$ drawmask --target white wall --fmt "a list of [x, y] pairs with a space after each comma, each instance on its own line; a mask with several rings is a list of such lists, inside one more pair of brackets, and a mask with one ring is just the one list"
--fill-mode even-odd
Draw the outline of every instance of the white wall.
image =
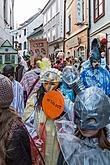
[[[50, 2], [46, 7], [43, 12], [44, 18], [44, 36], [47, 36], [48, 38], [48, 34], [49, 30], [51, 34], [50, 41], [51, 42], [53, 41], [52, 34], [53, 29], [55, 28], [56, 30], [56, 35], [55, 40], [56, 40], [61, 37], [63, 37], [63, 26], [64, 28], [63, 24], [64, 20], [63, 22], [64, 18], [63, 16], [64, 14], [64, 7], [62, 6], [64, 6], [63, 2], [64, 4], [63, 0], [51, 0]], [[50, 11], [51, 15], [49, 20], [48, 18], [46, 22], [45, 20], [48, 16], [48, 13], [49, 9], [51, 12]], [[53, 16], [52, 12], [53, 13], [54, 4], [56, 4], [56, 13], [55, 11]]]
[[7, 23], [8, 23], [7, 25], [4, 21], [4, 0], [0, 0], [0, 46], [7, 38], [11, 43], [12, 41], [12, 36], [10, 34], [10, 29], [8, 28], [13, 27], [13, 22], [14, 21], [10, 22], [10, 11], [12, 12], [12, 16], [11, 19], [12, 21], [14, 16], [13, 13], [14, 14], [12, 10], [12, 0], [7, 0], [7, 11], [6, 9], [7, 14], [6, 12], [7, 18]]

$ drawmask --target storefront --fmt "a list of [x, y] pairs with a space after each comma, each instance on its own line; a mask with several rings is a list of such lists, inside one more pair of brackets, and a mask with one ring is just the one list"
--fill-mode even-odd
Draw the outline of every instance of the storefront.
[[79, 33], [75, 36], [72, 37], [67, 40], [66, 40], [65, 44], [65, 48], [66, 56], [68, 56], [68, 52], [70, 52], [70, 56], [76, 57], [79, 58], [77, 57], [82, 57], [82, 59], [87, 59], [87, 30], [85, 30]]

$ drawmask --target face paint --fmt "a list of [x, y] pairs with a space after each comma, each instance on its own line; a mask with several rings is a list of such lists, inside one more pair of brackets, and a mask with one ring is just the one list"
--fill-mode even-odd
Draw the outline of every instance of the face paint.
[[49, 82], [45, 82], [43, 85], [44, 88], [47, 92], [51, 90], [55, 90], [59, 84], [59, 82], [51, 82], [47, 81]]

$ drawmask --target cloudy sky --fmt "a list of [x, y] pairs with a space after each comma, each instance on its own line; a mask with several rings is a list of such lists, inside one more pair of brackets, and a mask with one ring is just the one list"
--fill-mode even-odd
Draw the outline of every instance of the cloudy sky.
[[41, 9], [45, 6], [48, 1], [49, 0], [15, 0], [15, 9], [14, 7], [15, 19], [14, 17], [15, 21], [15, 27], [17, 23], [19, 25], [21, 23], [22, 23], [33, 15], [38, 12], [38, 8], [42, 8]]

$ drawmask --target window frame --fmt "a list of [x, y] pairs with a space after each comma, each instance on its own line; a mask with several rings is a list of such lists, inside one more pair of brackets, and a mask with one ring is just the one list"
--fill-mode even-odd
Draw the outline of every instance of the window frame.
[[24, 30], [24, 36], [26, 36], [26, 27]]
[[[94, 13], [94, 23], [95, 23], [101, 18], [105, 15], [105, 0], [102, 0], [102, 4], [101, 2], [102, 6], [102, 12], [99, 16], [99, 6], [100, 8], [99, 0], [94, 0], [93, 2], [94, 4], [94, 11], [93, 9]], [[98, 9], [98, 16], [96, 18], [96, 9]], [[96, 1], [97, 1], [97, 5], [98, 4], [96, 8]]]
[[26, 41], [24, 41], [23, 48], [25, 51], [27, 49], [27, 45]]

